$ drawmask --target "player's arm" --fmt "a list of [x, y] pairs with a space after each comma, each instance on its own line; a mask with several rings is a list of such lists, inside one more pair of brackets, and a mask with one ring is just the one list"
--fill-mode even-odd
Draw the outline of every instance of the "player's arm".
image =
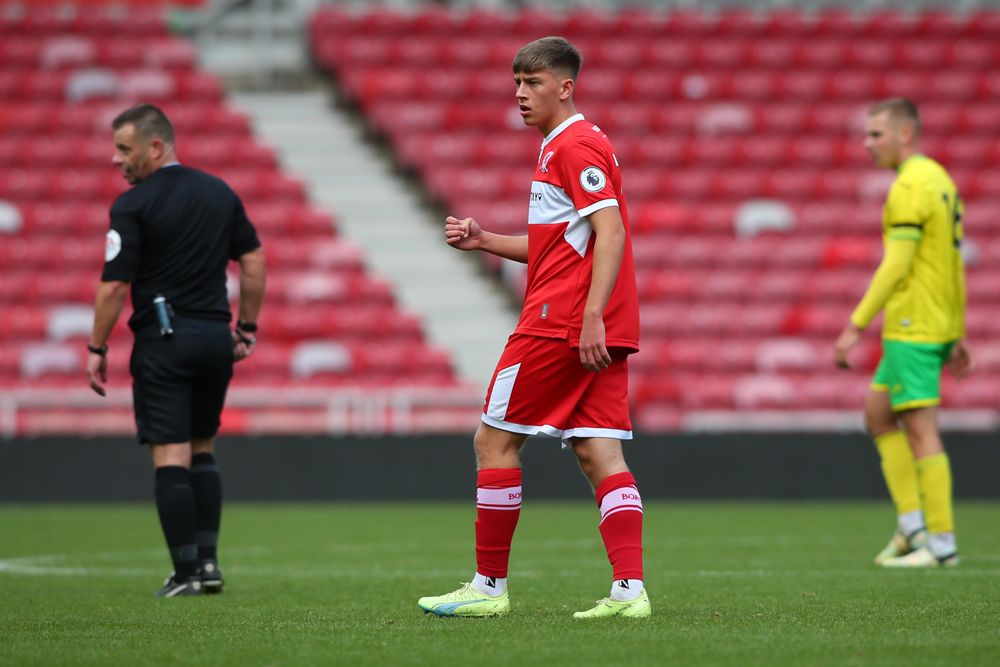
[[955, 379], [964, 379], [973, 369], [973, 362], [970, 350], [965, 339], [965, 314], [967, 299], [967, 295], [964, 270], [960, 268], [957, 275], [959, 292], [960, 316], [960, 336], [953, 346], [947, 364]]
[[595, 211], [587, 217], [595, 233], [595, 239], [591, 285], [584, 308], [579, 350], [581, 363], [589, 370], [598, 371], [608, 367], [612, 360], [606, 346], [605, 329], [603, 318], [605, 308], [609, 300], [617, 278], [623, 257], [626, 240], [624, 225], [617, 206], [610, 206]]
[[517, 236], [497, 234], [485, 231], [473, 218], [459, 219], [453, 216], [448, 216], [445, 223], [445, 234], [447, 243], [453, 247], [463, 250], [480, 250], [507, 259], [527, 264], [528, 258], [528, 239], [526, 235]]
[[103, 350], [103, 352], [89, 351], [86, 368], [89, 385], [98, 395], [105, 396], [107, 391], [103, 385], [107, 382], [107, 343], [122, 311], [129, 292], [129, 283], [116, 280], [101, 282], [98, 288], [95, 303], [95, 313], [92, 331], [89, 342], [89, 348]]
[[257, 338], [257, 323], [264, 296], [266, 283], [266, 262], [259, 238], [239, 196], [232, 192], [233, 201], [232, 218], [232, 233], [230, 241], [229, 258], [240, 265], [240, 296], [237, 325], [232, 332], [234, 348], [234, 361], [240, 361], [250, 355]]
[[[240, 298], [237, 327], [234, 331], [234, 360], [239, 361], [250, 355], [256, 340], [256, 326], [264, 298], [266, 283], [266, 262], [262, 247], [257, 248], [238, 257], [240, 269]], [[252, 331], [242, 329], [252, 326]]]
[[128, 297], [130, 285], [134, 280], [138, 270], [141, 247], [138, 221], [135, 214], [118, 198], [109, 211], [110, 227], [106, 237], [105, 262], [95, 300], [95, 314], [89, 345], [90, 350], [103, 350], [98, 352], [89, 351], [86, 364], [86, 374], [90, 387], [101, 396], [107, 395], [104, 385], [107, 381], [107, 343]]
[[836, 342], [834, 355], [836, 365], [843, 368], [849, 368], [847, 356], [850, 351], [858, 342], [860, 334], [883, 308], [899, 283], [909, 274], [919, 241], [919, 230], [915, 235], [902, 231], [893, 231], [887, 240], [883, 258], [864, 296], [850, 317], [850, 321]]
[[874, 318], [884, 307], [889, 298], [898, 285], [909, 274], [918, 244], [916, 239], [891, 236], [887, 241], [883, 258], [864, 296], [850, 318], [852, 324], [862, 330], [866, 328]]

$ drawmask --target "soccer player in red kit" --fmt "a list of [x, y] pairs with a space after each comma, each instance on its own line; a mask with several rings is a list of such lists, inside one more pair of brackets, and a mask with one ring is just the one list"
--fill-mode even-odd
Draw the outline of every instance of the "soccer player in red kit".
[[420, 598], [419, 607], [440, 616], [497, 616], [510, 611], [506, 582], [510, 549], [521, 505], [520, 449], [528, 435], [542, 433], [559, 438], [575, 452], [581, 469], [592, 484], [600, 512], [600, 531], [614, 572], [610, 595], [591, 609], [573, 614], [577, 618], [650, 616], [650, 604], [642, 579], [642, 500], [622, 453], [621, 440], [632, 438], [628, 404], [628, 355], [638, 351], [639, 316], [635, 274], [627, 212], [618, 163], [606, 134], [576, 111], [572, 95], [582, 62], [578, 49], [561, 37], [545, 37], [521, 47], [513, 62], [515, 94], [525, 125], [538, 127], [544, 137], [530, 191], [527, 236], [505, 236], [484, 231], [474, 219], [446, 218], [445, 240], [456, 249], [482, 251], [527, 264], [527, 285], [523, 312], [498, 364], [488, 391], [481, 423], [474, 440], [478, 466], [476, 538], [477, 571], [471, 582], [446, 595]]

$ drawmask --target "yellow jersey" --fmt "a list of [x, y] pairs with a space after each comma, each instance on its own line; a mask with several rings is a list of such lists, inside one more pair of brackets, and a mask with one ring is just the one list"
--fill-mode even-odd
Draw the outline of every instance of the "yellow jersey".
[[883, 213], [883, 240], [904, 239], [917, 241], [916, 251], [908, 276], [897, 284], [884, 308], [883, 339], [929, 343], [945, 343], [964, 337], [966, 297], [963, 259], [961, 253], [963, 205], [954, 183], [945, 169], [937, 162], [923, 155], [913, 155], [898, 167], [898, 174], [889, 191]]

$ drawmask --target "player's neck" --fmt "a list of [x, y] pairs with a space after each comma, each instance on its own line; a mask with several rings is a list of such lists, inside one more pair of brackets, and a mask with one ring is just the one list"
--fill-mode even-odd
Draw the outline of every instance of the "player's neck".
[[897, 164], [895, 165], [894, 169], [898, 171], [910, 158], [919, 154], [919, 147], [915, 146], [901, 148]]
[[572, 103], [568, 103], [560, 108], [559, 112], [546, 123], [538, 127], [545, 139], [557, 128], [568, 119], [577, 114], [575, 107]]
[[165, 166], [178, 162], [175, 150], [170, 150], [163, 153], [163, 154], [159, 159], [155, 161], [153, 172], [157, 171]]

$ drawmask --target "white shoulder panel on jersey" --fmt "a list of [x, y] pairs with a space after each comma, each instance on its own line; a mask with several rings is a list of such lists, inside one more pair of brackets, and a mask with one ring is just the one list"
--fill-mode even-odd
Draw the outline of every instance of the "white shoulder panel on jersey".
[[576, 209], [572, 201], [563, 189], [545, 182], [533, 181], [529, 206], [529, 224], [568, 224], [563, 236], [580, 256], [584, 256], [592, 231], [590, 224]]
[[538, 181], [532, 181], [528, 220], [529, 224], [556, 224], [571, 221], [573, 217], [579, 217], [573, 202], [563, 189], [549, 183]]

